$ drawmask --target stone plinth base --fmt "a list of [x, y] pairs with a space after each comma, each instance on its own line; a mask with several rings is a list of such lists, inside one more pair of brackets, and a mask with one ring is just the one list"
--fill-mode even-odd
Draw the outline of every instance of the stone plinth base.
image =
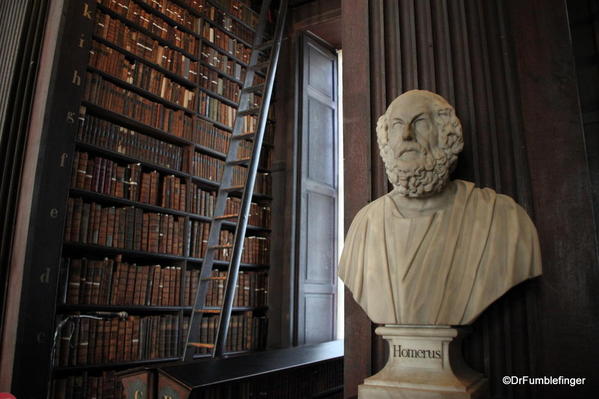
[[366, 379], [359, 387], [358, 399], [483, 399], [488, 397], [487, 382], [483, 375], [473, 370], [466, 365], [462, 357], [461, 344], [465, 329], [458, 329], [445, 326], [388, 326], [376, 328], [376, 333], [389, 342], [389, 359], [385, 367], [377, 374]]

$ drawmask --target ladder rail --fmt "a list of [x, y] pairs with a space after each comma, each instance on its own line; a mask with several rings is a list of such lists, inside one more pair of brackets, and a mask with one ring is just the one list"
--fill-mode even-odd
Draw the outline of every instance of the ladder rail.
[[[257, 129], [253, 142], [252, 155], [248, 168], [246, 184], [242, 196], [241, 207], [236, 228], [234, 246], [229, 265], [228, 278], [225, 288], [225, 298], [219, 322], [213, 357], [219, 357], [224, 354], [226, 341], [237, 282], [245, 235], [247, 227], [252, 195], [254, 188], [268, 115], [272, 94], [282, 39], [287, 7], [287, 0], [281, 0], [277, 17], [277, 23], [270, 55], [270, 64], [267, 74]], [[266, 17], [262, 20], [265, 24]]]
[[[287, 5], [287, 0], [282, 0], [279, 9], [275, 34], [279, 39], [273, 46], [270, 53], [268, 71], [266, 76], [257, 129], [253, 137], [252, 155], [249, 161], [245, 186], [243, 190], [242, 201], [234, 236], [233, 254], [230, 259], [227, 279], [225, 300], [218, 312], [203, 312], [207, 292], [216, 254], [220, 246], [220, 237], [223, 223], [225, 219], [221, 217], [225, 212], [226, 201], [229, 196], [235, 165], [238, 159], [237, 155], [241, 140], [232, 139], [221, 175], [221, 182], [219, 186], [204, 257], [199, 277], [200, 281], [195, 299], [183, 355], [185, 361], [193, 360], [195, 349], [199, 347], [210, 348], [210, 345], [198, 344], [199, 333], [204, 313], [219, 313], [219, 319], [216, 338], [212, 346], [212, 357], [223, 356], [237, 280], [250, 207], [268, 113], [281, 42], [282, 32]], [[245, 80], [242, 88], [238, 110], [246, 110], [251, 108], [249, 102], [249, 91], [243, 90], [254, 86], [255, 66], [258, 62], [264, 44], [263, 40], [267, 14], [272, 0], [264, 0], [261, 9], [259, 24], [255, 32], [255, 38], [249, 66], [246, 70]], [[243, 113], [238, 113], [234, 123], [232, 137], [243, 137], [249, 135], [241, 133], [244, 123]]]

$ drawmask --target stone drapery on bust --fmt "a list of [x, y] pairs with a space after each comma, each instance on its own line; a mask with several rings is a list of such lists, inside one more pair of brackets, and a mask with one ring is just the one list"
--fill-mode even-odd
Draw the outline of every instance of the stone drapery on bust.
[[373, 322], [387, 324], [464, 325], [472, 323], [483, 310], [516, 284], [541, 274], [541, 258], [536, 230], [526, 212], [510, 198], [488, 189], [475, 188], [473, 183], [457, 180], [449, 182], [449, 175], [463, 146], [461, 125], [451, 106], [442, 97], [427, 91], [414, 90], [403, 94], [393, 101], [377, 125], [377, 136], [388, 177], [394, 187], [393, 191], [364, 207], [356, 216], [349, 230], [340, 262], [339, 275]]

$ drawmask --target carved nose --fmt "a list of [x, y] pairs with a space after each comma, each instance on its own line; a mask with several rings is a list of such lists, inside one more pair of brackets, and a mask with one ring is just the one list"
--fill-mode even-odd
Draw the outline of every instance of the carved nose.
[[410, 141], [414, 139], [414, 138], [411, 125], [407, 125], [402, 131], [402, 139], [405, 141]]

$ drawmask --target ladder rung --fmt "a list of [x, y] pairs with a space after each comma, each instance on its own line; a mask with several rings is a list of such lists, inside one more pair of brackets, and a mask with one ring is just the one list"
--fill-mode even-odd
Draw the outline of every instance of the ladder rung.
[[243, 190], [244, 186], [240, 185], [241, 186], [236, 186], [221, 188], [222, 191], [229, 192], [236, 192], [242, 190]]
[[225, 280], [228, 278], [225, 276], [210, 276], [212, 277], [204, 278], [203, 277], [202, 281], [219, 280]]
[[268, 68], [270, 64], [270, 61], [267, 61], [259, 63], [253, 65], [249, 67], [255, 71], [257, 71], [262, 70]]
[[254, 48], [258, 50], [258, 51], [262, 51], [269, 48], [273, 46], [274, 42], [273, 40], [268, 40], [270, 41], [266, 41], [259, 45]]
[[225, 214], [227, 215], [216, 216], [215, 218], [216, 220], [220, 220], [233, 219], [238, 217], [240, 215], [236, 214]]
[[252, 159], [250, 158], [244, 158], [240, 159], [227, 162], [227, 164], [232, 165], [245, 165]]
[[248, 132], [250, 133], [246, 133], [234, 135], [231, 136], [231, 139], [245, 139], [252, 138], [255, 136], [255, 132]]
[[245, 110], [239, 111], [238, 111], [237, 115], [242, 116], [251, 115], [255, 115], [259, 113], [260, 109], [260, 107], [252, 107], [254, 108], [249, 108]]
[[209, 313], [216, 314], [221, 313], [221, 310], [219, 309], [196, 309], [195, 312], [198, 313]]
[[204, 343], [188, 342], [187, 345], [190, 346], [198, 348], [214, 348], [214, 344]]
[[242, 93], [246, 93], [261, 92], [264, 90], [265, 84], [257, 84], [259, 85], [252, 86], [245, 88], [242, 89]]
[[208, 246], [208, 249], [226, 249], [233, 248], [233, 245], [231, 244], [222, 244], [224, 245], [220, 245]]

